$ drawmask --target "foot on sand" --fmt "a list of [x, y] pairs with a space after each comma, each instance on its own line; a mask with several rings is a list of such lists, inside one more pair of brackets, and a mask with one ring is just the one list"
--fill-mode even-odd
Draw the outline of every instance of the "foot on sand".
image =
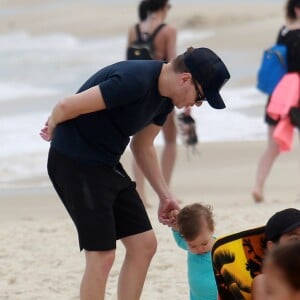
[[253, 191], [252, 194], [252, 196], [255, 202], [258, 203], [264, 202], [263, 201], [263, 195], [255, 191]]

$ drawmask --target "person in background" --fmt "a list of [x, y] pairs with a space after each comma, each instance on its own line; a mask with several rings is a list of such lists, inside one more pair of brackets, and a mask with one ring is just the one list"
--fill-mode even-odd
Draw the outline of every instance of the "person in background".
[[[280, 29], [277, 41], [278, 44], [283, 44], [287, 46], [287, 52], [288, 72], [295, 72], [300, 73], [300, 0], [288, 0], [286, 4], [286, 25]], [[263, 192], [266, 179], [269, 174], [273, 164], [280, 152], [279, 147], [273, 137], [274, 130], [279, 122], [279, 120], [275, 120], [270, 117], [266, 110], [265, 121], [268, 126], [268, 140], [267, 147], [263, 153], [258, 164], [254, 186], [252, 190], [252, 196], [255, 202], [262, 202], [264, 197]], [[271, 97], [269, 97], [268, 106]]]
[[206, 100], [214, 108], [224, 108], [225, 104], [220, 94], [220, 89], [231, 76], [222, 60], [209, 48], [191, 48], [168, 63], [156, 60], [124, 61], [107, 66], [92, 75], [79, 89], [76, 94], [67, 96], [56, 104], [40, 133], [43, 139], [51, 142], [48, 158], [48, 174], [55, 189], [77, 229], [80, 250], [84, 249], [86, 262], [84, 274], [81, 283], [80, 300], [101, 300], [105, 298], [106, 284], [115, 256], [117, 239], [121, 241], [126, 250], [123, 263], [118, 280], [118, 300], [136, 300], [140, 299], [147, 272], [157, 246], [156, 238], [145, 208], [133, 182], [121, 165], [120, 160], [129, 142], [135, 158], [159, 198], [158, 218], [161, 223], [167, 225], [171, 222], [169, 214], [172, 210], [179, 209], [178, 203], [171, 193], [159, 167], [154, 141], [169, 113], [176, 107], [199, 106]]
[[263, 266], [265, 277], [266, 275], [265, 284], [267, 293], [265, 300], [300, 300], [300, 241], [296, 241], [298, 242], [293, 242], [286, 245], [282, 245], [273, 250], [268, 253], [264, 262], [264, 268]]
[[[142, 36], [151, 36], [164, 22], [171, 6], [168, 0], [144, 0], [139, 3], [138, 9], [139, 19], [140, 20], [138, 24], [134, 24], [129, 30], [128, 34], [127, 49], [137, 38], [136, 25], [138, 25]], [[177, 132], [175, 116], [175, 109], [168, 116], [166, 121], [162, 127], [162, 131], [164, 142], [161, 157], [161, 166], [162, 172], [167, 184], [170, 185], [172, 174], [176, 160], [177, 144], [176, 145]], [[165, 24], [156, 34], [153, 40], [153, 59], [167, 61], [172, 60], [176, 55], [176, 40], [177, 32], [175, 28], [169, 24]], [[137, 189], [146, 207], [150, 207], [145, 192], [145, 176], [134, 159], [133, 162], [133, 174], [137, 185]]]
[[[266, 248], [267, 252], [271, 251], [280, 245], [285, 245], [291, 242], [299, 240], [300, 242], [300, 210], [293, 208], [289, 208], [278, 212], [273, 215], [268, 221], [266, 225], [265, 231], [266, 241]], [[264, 300], [268, 299], [267, 281], [266, 279], [268, 275], [263, 272], [262, 274], [258, 275], [253, 279], [252, 286], [252, 300]]]
[[174, 220], [171, 224], [173, 235], [176, 242], [179, 247], [187, 251], [188, 274], [188, 278], [190, 293], [190, 300], [214, 300], [218, 299], [218, 294], [212, 263], [211, 251], [215, 240], [214, 235], [214, 222], [211, 207], [199, 203], [195, 203], [184, 207], [179, 211], [176, 210], [172, 211], [170, 215]]

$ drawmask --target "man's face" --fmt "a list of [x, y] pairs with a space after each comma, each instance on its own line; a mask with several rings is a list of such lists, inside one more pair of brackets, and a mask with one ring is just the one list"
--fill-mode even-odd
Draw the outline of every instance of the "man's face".
[[279, 238], [278, 242], [274, 242], [270, 241], [267, 242], [267, 247], [269, 251], [271, 250], [278, 245], [287, 244], [287, 243], [295, 241], [300, 240], [300, 226], [296, 228], [289, 232], [284, 234]]
[[279, 244], [286, 244], [286, 243], [295, 241], [300, 240], [300, 226], [287, 233], [282, 235], [279, 240]]
[[195, 81], [192, 77], [190, 73], [185, 73], [181, 74], [178, 74], [178, 77], [179, 81], [175, 88], [176, 92], [173, 94], [176, 94], [172, 97], [172, 101], [174, 105], [178, 108], [197, 106], [201, 106], [204, 100], [205, 100], [205, 96], [202, 88], [200, 84]]

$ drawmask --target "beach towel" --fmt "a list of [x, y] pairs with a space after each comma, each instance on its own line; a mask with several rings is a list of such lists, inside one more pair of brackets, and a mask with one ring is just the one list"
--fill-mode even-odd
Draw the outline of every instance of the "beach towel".
[[281, 80], [276, 87], [271, 97], [270, 103], [267, 108], [267, 112], [270, 116], [272, 118], [276, 120], [280, 120], [275, 129], [273, 135], [274, 140], [278, 143], [280, 152], [286, 151], [290, 151], [292, 147], [293, 140], [294, 126], [290, 123], [289, 112], [291, 107], [299, 105], [298, 104], [300, 92], [299, 89], [300, 85], [298, 73], [287, 73]]
[[212, 258], [216, 282], [217, 284], [220, 300], [251, 300], [251, 287], [253, 278], [261, 273], [262, 263], [265, 250], [265, 227], [263, 226], [232, 234], [218, 239], [217, 238], [212, 250]]

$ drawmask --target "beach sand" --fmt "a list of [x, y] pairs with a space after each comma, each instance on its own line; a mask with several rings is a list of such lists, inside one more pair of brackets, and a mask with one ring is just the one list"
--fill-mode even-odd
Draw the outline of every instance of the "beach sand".
[[[78, 300], [79, 286], [84, 266], [84, 254], [79, 252], [77, 237], [74, 227], [48, 181], [46, 171], [44, 178], [29, 178], [25, 184], [14, 182], [0, 188], [0, 299], [21, 300]], [[213, 205], [216, 224], [216, 237], [264, 224], [273, 213], [287, 207], [300, 207], [299, 168], [299, 142], [295, 140], [294, 151], [280, 156], [274, 166], [266, 186], [265, 203], [255, 204], [250, 195], [258, 160], [265, 146], [265, 141], [202, 143], [199, 131], [200, 142], [198, 146], [199, 154], [188, 156], [185, 148], [180, 146], [172, 183], [172, 191], [184, 205], [195, 201]], [[193, 5], [184, 10], [182, 5], [173, 9], [169, 19], [180, 29], [187, 28], [214, 28], [218, 34], [205, 40], [207, 47], [217, 48], [221, 51], [230, 51], [246, 55], [250, 61], [257, 61], [262, 49], [273, 41], [279, 27], [283, 21], [281, 4], [260, 5], [240, 4], [219, 4], [218, 6], [208, 5], [199, 6]], [[120, 34], [135, 20], [135, 6], [96, 5], [93, 9], [77, 2], [71, 6], [59, 6], [47, 12], [40, 11], [38, 17], [31, 13], [22, 13], [17, 17], [8, 15], [2, 17], [1, 33], [20, 29], [27, 30], [33, 34], [40, 34], [63, 31], [83, 37], [111, 34]], [[148, 210], [158, 241], [158, 249], [150, 268], [141, 299], [145, 300], [168, 299], [179, 300], [188, 299], [188, 288], [186, 272], [186, 253], [176, 246], [169, 228], [160, 224], [157, 219], [157, 199], [149, 186], [147, 192], [151, 206]], [[117, 257], [108, 282], [107, 299], [116, 299], [116, 285], [124, 250], [120, 242], [117, 248]], [[2, 7], [11, 5], [22, 7], [24, 1], [2, 1]], [[254, 82], [253, 76], [240, 81], [235, 79], [234, 84], [240, 86]], [[122, 162], [130, 173], [130, 153], [125, 153]], [[108, 19], [109, 15], [117, 15], [118, 19], [114, 21]], [[42, 1], [26, 1], [39, 6]], [[40, 182], [47, 182], [43, 187], [38, 186]]]
[[[0, 299], [23, 300], [37, 300], [78, 299], [78, 290], [84, 266], [84, 254], [79, 252], [76, 232], [62, 205], [51, 187], [37, 188], [32, 187], [20, 189], [7, 189], [1, 191], [0, 212], [1, 212], [0, 227], [1, 246], [0, 251]], [[257, 160], [265, 145], [265, 142], [234, 142], [230, 143], [211, 143], [199, 144], [199, 155], [187, 158], [186, 148], [180, 147], [172, 188], [175, 195], [182, 201], [182, 205], [195, 202], [202, 202], [213, 206], [216, 225], [216, 237], [261, 225], [276, 211], [289, 207], [300, 207], [299, 194], [299, 158], [296, 151], [281, 156], [273, 169], [266, 187], [266, 201], [261, 204], [255, 204], [249, 196], [254, 177]], [[157, 219], [157, 199], [149, 187], [148, 194], [151, 206], [148, 210], [158, 241], [158, 249], [149, 270], [142, 297], [143, 300], [164, 299], [172, 299], [177, 300], [188, 299], [188, 289], [186, 271], [186, 253], [176, 246], [169, 228], [160, 224]], [[107, 299], [116, 299], [116, 285], [124, 250], [122, 244], [118, 242], [116, 262], [109, 278]], [[129, 168], [129, 152], [123, 159], [124, 166]]]

